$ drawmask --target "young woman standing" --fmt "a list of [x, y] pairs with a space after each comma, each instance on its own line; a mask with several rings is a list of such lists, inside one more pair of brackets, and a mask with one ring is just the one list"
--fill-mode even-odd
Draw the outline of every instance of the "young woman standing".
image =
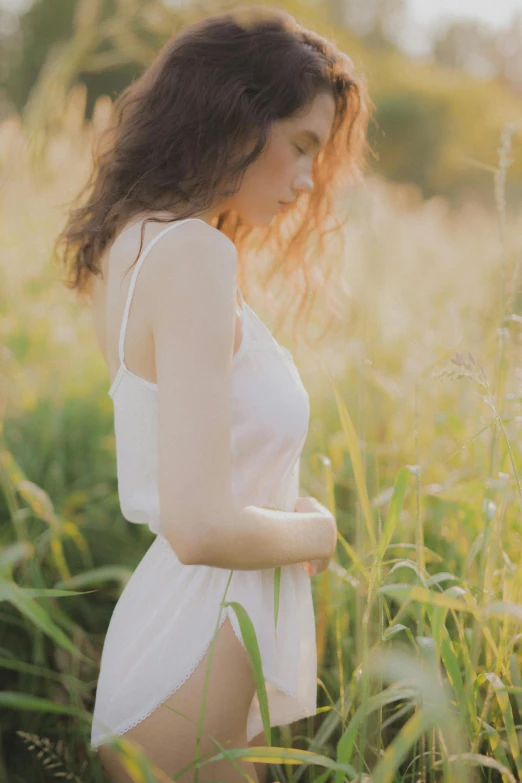
[[[229, 749], [265, 743], [255, 681], [235, 612], [229, 606], [220, 615], [220, 602], [239, 601], [252, 620], [260, 649], [272, 725], [287, 724], [316, 712], [316, 638], [310, 578], [303, 565], [313, 563], [312, 573], [324, 569], [335, 550], [337, 530], [333, 515], [313, 497], [299, 498], [299, 460], [309, 427], [309, 398], [289, 351], [281, 346], [241, 294], [243, 252], [249, 232], [265, 227], [276, 257], [289, 278], [293, 266], [308, 279], [305, 232], [321, 231], [332, 209], [328, 199], [334, 183], [362, 176], [369, 104], [363, 80], [355, 77], [351, 61], [327, 40], [302, 27], [288, 14], [255, 6], [211, 16], [171, 38], [142, 76], [115, 100], [115, 120], [98, 152], [88, 184], [59, 239], [70, 274], [69, 285], [87, 296], [92, 307], [96, 334], [111, 376], [109, 392], [114, 404], [118, 490], [124, 518], [149, 525], [156, 537], [117, 601], [104, 642], [91, 736], [110, 781], [130, 781], [113, 750], [103, 744], [111, 734], [123, 735], [141, 745], [150, 761], [171, 777], [194, 759], [210, 644], [214, 639], [199, 756], [218, 752], [212, 736]], [[243, 781], [243, 775], [227, 761], [205, 765], [199, 771], [199, 781]], [[274, 628], [274, 568], [281, 567], [279, 618]], [[265, 775], [264, 765], [236, 762], [254, 781]], [[276, 256], [285, 236], [292, 240], [284, 256]], [[178, 779], [193, 780], [193, 770]]]

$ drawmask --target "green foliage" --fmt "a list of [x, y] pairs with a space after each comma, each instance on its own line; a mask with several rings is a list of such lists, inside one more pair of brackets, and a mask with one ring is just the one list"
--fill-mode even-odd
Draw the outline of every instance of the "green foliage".
[[[75, 29], [75, 19], [80, 3], [76, 0], [35, 0], [26, 11], [21, 14], [19, 22], [17, 58], [11, 58], [5, 63], [4, 90], [17, 111], [21, 113], [38, 78], [43, 72], [43, 68], [47, 60], [60, 51], [62, 46], [73, 37]], [[78, 80], [84, 82], [88, 88], [89, 96], [86, 112], [90, 117], [96, 98], [103, 93], [113, 97], [141, 72], [139, 64], [131, 60], [103, 70], [92, 70], [80, 64], [80, 69], [77, 75]], [[103, 16], [109, 18], [117, 12], [118, 4], [113, 0], [104, 0], [101, 9]], [[113, 51], [113, 47], [107, 42], [100, 45], [100, 52]]]
[[[385, 136], [379, 146], [380, 152], [379, 167], [393, 181], [416, 183], [422, 190], [425, 196], [434, 195], [438, 189], [438, 185], [434, 170], [440, 162], [443, 150], [451, 134], [451, 118], [449, 118], [449, 106], [443, 100], [421, 92], [409, 91], [405, 85], [401, 90], [380, 93], [375, 95], [374, 99], [377, 105], [376, 119]], [[369, 132], [373, 147], [376, 142], [375, 133]]]

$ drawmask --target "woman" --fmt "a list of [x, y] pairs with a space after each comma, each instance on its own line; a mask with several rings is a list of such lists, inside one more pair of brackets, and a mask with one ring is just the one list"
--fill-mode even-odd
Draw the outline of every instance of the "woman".
[[[316, 713], [316, 660], [315, 629], [308, 563], [313, 574], [325, 568], [335, 549], [337, 530], [334, 516], [313, 497], [298, 498], [300, 455], [308, 433], [309, 398], [289, 351], [281, 346], [243, 298], [238, 282], [242, 268], [238, 257], [248, 235], [266, 226], [268, 239], [291, 237], [282, 268], [289, 272], [293, 264], [309, 280], [304, 239], [314, 220], [319, 229], [332, 211], [327, 198], [334, 183], [361, 176], [369, 111], [364, 83], [353, 75], [351, 61], [326, 40], [298, 25], [287, 13], [255, 7], [214, 15], [187, 28], [167, 42], [143, 76], [124, 91], [115, 102], [115, 121], [98, 152], [91, 177], [59, 238], [71, 276], [67, 284], [88, 297], [100, 346], [108, 365], [114, 407], [119, 498], [123, 515], [128, 521], [148, 524], [156, 537], [123, 591], [113, 613], [103, 647], [91, 738], [111, 782], [130, 781], [114, 750], [103, 744], [113, 733], [137, 742], [152, 763], [171, 778], [194, 760], [220, 752], [212, 737], [229, 749], [266, 744], [251, 664], [234, 609], [220, 603], [236, 601], [248, 612], [258, 639], [272, 725], [282, 725]], [[266, 765], [225, 760], [200, 766], [199, 781], [241, 781], [245, 771], [254, 781], [265, 778]], [[274, 568], [281, 567], [279, 608], [276, 627], [274, 612]], [[178, 779], [193, 780], [193, 768]]]

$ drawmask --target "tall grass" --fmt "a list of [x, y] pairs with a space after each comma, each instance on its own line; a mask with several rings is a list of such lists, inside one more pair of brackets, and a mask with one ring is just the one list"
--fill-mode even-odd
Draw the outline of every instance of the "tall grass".
[[[423, 203], [414, 189], [391, 187], [374, 178], [346, 196], [352, 219], [346, 233], [346, 269], [355, 304], [339, 334], [318, 353], [296, 358], [312, 400], [311, 428], [300, 470], [303, 492], [318, 496], [336, 515], [339, 531], [337, 552], [328, 569], [313, 579], [318, 651], [318, 713], [315, 718], [271, 730], [256, 633], [242, 606], [222, 599], [221, 608], [235, 611], [253, 664], [267, 744], [233, 751], [216, 744], [215, 754], [203, 758], [195, 747], [194, 772], [223, 757], [270, 764], [274, 780], [297, 781], [514, 781], [522, 779], [521, 729], [522, 549], [520, 462], [522, 303], [519, 280], [522, 255], [516, 214], [510, 214], [503, 195], [509, 167], [513, 128], [507, 127], [499, 145], [498, 165], [482, 172], [492, 180], [492, 212], [471, 203], [452, 213], [441, 198]], [[63, 131], [50, 140], [43, 167], [35, 173], [25, 155], [22, 131], [14, 121], [0, 127], [0, 156], [4, 181], [0, 210], [0, 226], [6, 241], [0, 264], [2, 317], [0, 481], [2, 628], [0, 663], [3, 747], [0, 754], [0, 775], [13, 780], [48, 780], [58, 771], [83, 781], [102, 780], [98, 760], [87, 747], [100, 652], [113, 604], [152, 538], [148, 530], [127, 524], [119, 514], [108, 379], [95, 345], [90, 320], [59, 283], [48, 254], [61, 219], [61, 204], [74, 193], [87, 173], [89, 141], [111, 107], [104, 100], [97, 105], [93, 126], [83, 124], [85, 93], [81, 87], [72, 92]], [[113, 739], [135, 781], [153, 780], [151, 767], [125, 738]]]

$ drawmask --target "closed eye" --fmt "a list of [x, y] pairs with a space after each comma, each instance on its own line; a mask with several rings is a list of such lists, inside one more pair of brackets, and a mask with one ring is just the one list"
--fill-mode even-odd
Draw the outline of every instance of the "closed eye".
[[298, 146], [299, 145], [294, 144], [295, 147], [301, 155], [305, 155], [307, 153], [302, 149]]

